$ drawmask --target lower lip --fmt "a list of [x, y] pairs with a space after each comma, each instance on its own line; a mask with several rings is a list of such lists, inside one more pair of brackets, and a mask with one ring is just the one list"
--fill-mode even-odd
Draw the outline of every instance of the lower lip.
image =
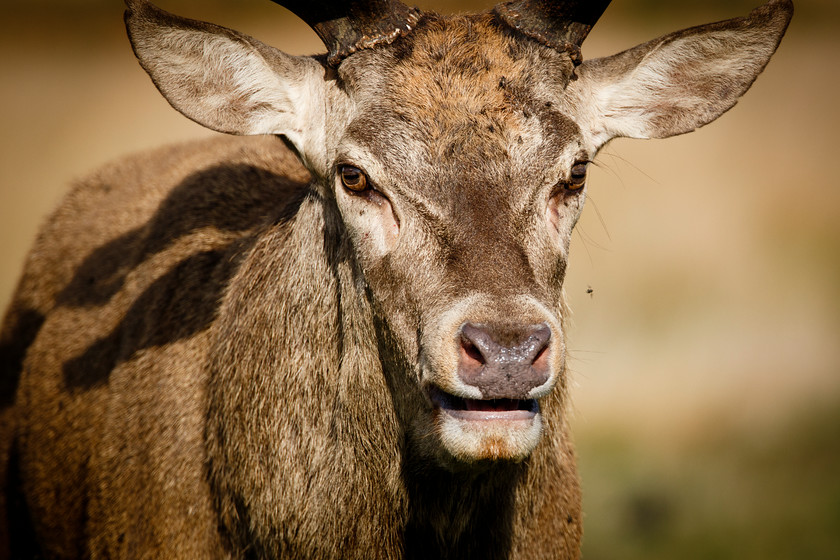
[[[447, 394], [434, 388], [431, 392], [432, 400], [436, 408], [456, 420], [476, 422], [528, 422], [534, 419], [539, 412], [539, 405], [536, 400], [518, 401], [521, 405], [515, 409], [506, 409], [493, 406], [492, 401], [483, 401], [465, 400]], [[524, 404], [528, 406], [520, 406]]]
[[537, 416], [537, 411], [533, 410], [493, 411], [475, 411], [440, 408], [441, 411], [458, 420], [476, 422], [525, 422], [533, 420]]

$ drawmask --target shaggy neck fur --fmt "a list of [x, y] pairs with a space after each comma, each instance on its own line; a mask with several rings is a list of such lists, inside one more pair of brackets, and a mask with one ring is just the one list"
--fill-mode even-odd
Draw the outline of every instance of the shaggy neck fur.
[[[442, 466], [426, 454], [422, 442], [410, 441], [398, 410], [403, 401], [421, 399], [385, 325], [375, 325], [372, 305], [331, 202], [311, 192], [303, 199], [293, 216], [263, 234], [231, 283], [212, 336], [215, 341], [209, 391], [207, 441], [209, 472], [219, 516], [230, 546], [236, 551], [250, 551], [254, 557], [361, 558], [429, 557], [500, 558], [546, 532], [534, 522], [546, 506], [564, 502], [566, 514], [555, 529], [567, 535], [569, 550], [576, 550], [580, 535], [579, 490], [558, 400], [544, 403], [549, 424], [546, 439], [529, 462], [515, 464]], [[535, 526], [520, 543], [509, 540], [511, 525]], [[529, 479], [551, 472], [551, 485], [522, 490]]]

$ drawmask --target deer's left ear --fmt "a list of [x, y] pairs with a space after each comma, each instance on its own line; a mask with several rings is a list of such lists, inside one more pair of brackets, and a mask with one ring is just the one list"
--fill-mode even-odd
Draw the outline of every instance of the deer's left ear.
[[324, 158], [325, 94], [325, 69], [316, 59], [288, 55], [240, 33], [221, 27], [176, 16], [159, 9], [145, 0], [126, 0], [128, 7], [125, 17], [131, 43], [137, 57], [160, 91], [173, 107], [186, 116], [204, 126], [222, 132], [247, 135], [272, 134], [283, 135], [294, 145], [308, 167], [318, 169]]
[[792, 16], [793, 6], [791, 0], [772, 0], [743, 17], [683, 30], [646, 43], [614, 56], [584, 62], [577, 70], [578, 79], [569, 84], [567, 92], [571, 95], [580, 112], [578, 117], [595, 150], [614, 137], [661, 138], [689, 132], [714, 120], [734, 105], [750, 86], [766, 65], [778, 46]]

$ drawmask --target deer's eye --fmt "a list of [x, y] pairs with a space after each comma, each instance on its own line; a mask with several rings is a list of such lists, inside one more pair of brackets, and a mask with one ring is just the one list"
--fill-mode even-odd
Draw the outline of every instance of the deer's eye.
[[342, 184], [348, 190], [355, 192], [362, 192], [368, 189], [368, 179], [363, 171], [355, 167], [348, 165], [341, 165], [338, 170]]
[[570, 178], [566, 188], [571, 191], [576, 191], [581, 189], [585, 185], [587, 174], [588, 162], [577, 162], [571, 169]]

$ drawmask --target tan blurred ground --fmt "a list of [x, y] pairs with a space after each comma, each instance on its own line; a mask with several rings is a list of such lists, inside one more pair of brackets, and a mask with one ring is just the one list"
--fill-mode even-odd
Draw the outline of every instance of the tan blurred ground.
[[[590, 199], [575, 238], [567, 289], [575, 314], [571, 337], [576, 430], [583, 445], [590, 434], [621, 433], [652, 449], [685, 449], [712, 433], [758, 438], [787, 430], [805, 410], [837, 407], [840, 402], [840, 192], [837, 167], [840, 30], [837, 5], [829, 0], [796, 0], [797, 15], [778, 53], [743, 101], [719, 121], [693, 134], [664, 141], [616, 141], [603, 151], [590, 182]], [[27, 250], [39, 224], [68, 188], [68, 182], [117, 155], [156, 145], [210, 134], [169, 109], [135, 61], [121, 27], [121, 2], [6, 2], [0, 5], [0, 157], [0, 310], [6, 307]], [[586, 44], [585, 56], [603, 56], [675, 29], [744, 13], [746, 9], [725, 3], [670, 14], [667, 2], [646, 22], [635, 14], [657, 3], [616, 0]], [[237, 28], [294, 54], [321, 50], [315, 35], [266, 0], [237, 1], [246, 13], [234, 13], [219, 2], [159, 1], [164, 8]], [[450, 2], [417, 2], [418, 6], [449, 10]], [[470, 7], [486, 5], [475, 1], [458, 3]]]

